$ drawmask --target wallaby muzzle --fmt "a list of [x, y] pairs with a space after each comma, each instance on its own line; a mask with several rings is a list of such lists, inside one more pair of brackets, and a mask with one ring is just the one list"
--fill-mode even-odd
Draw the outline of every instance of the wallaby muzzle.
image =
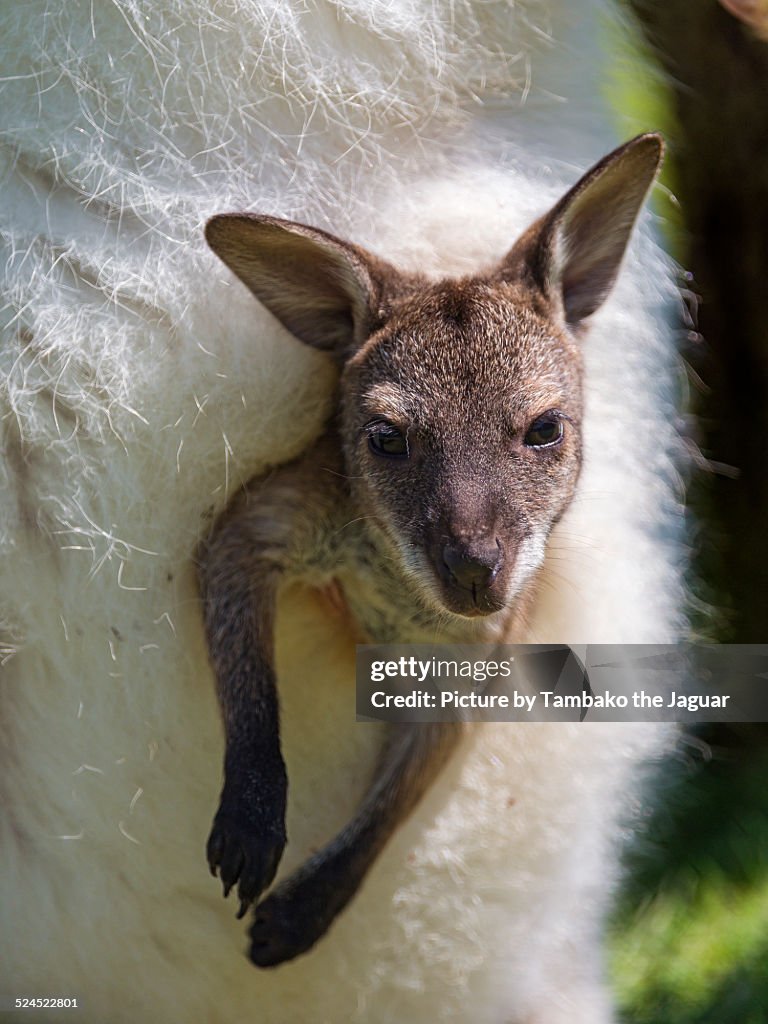
[[496, 536], [460, 538], [444, 535], [430, 547], [430, 559], [439, 581], [442, 599], [448, 611], [468, 617], [489, 615], [504, 607], [505, 547]]

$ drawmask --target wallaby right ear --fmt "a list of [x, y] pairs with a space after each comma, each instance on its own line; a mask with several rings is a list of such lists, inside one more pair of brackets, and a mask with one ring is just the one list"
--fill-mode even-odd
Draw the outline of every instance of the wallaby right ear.
[[361, 248], [345, 242], [326, 232], [299, 223], [261, 215], [244, 213], [214, 216], [206, 225], [206, 239], [213, 250], [271, 312], [299, 339], [309, 345], [330, 352], [343, 359], [354, 346], [361, 344], [377, 317], [382, 289], [379, 279], [383, 264]]
[[576, 328], [602, 304], [613, 286], [636, 219], [661, 164], [664, 150], [662, 137], [654, 132], [636, 137], [607, 155], [585, 174], [546, 215], [532, 226], [505, 257], [495, 275], [503, 280], [525, 280], [542, 296], [554, 315], [564, 320], [569, 327]]

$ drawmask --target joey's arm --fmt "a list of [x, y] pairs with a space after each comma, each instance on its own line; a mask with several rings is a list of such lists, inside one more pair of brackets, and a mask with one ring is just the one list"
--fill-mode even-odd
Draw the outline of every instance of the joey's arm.
[[237, 883], [242, 913], [273, 878], [286, 841], [284, 826], [287, 780], [279, 743], [278, 707], [273, 660], [273, 627], [275, 594], [280, 571], [275, 565], [264, 564], [250, 542], [248, 529], [234, 517], [214, 534], [201, 570], [205, 623], [209, 648], [225, 730], [224, 786], [206, 850], [211, 873], [219, 872], [226, 894]]
[[[206, 850], [210, 869], [221, 877], [225, 895], [236, 885], [241, 903], [239, 917], [272, 881], [285, 845], [286, 772], [280, 749], [277, 695], [273, 648], [276, 593], [282, 576], [294, 569], [302, 550], [309, 546], [328, 497], [326, 493], [313, 502], [314, 468], [323, 455], [315, 452], [307, 470], [301, 461], [274, 471], [262, 481], [256, 481], [220, 517], [209, 540], [201, 547], [199, 572], [208, 645], [225, 730], [224, 785]], [[313, 508], [313, 518], [308, 518], [307, 507]]]
[[461, 735], [460, 724], [394, 725], [381, 755], [370, 786], [353, 818], [335, 838], [278, 886], [256, 910], [251, 933], [251, 960], [259, 966], [275, 966], [310, 949], [354, 896], [371, 866], [396, 828], [411, 812], [451, 755]]

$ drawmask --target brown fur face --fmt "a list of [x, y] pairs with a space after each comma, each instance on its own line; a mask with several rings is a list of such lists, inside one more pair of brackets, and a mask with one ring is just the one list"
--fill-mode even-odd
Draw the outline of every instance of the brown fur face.
[[[541, 564], [549, 532], [572, 498], [581, 462], [582, 369], [579, 348], [563, 329], [534, 310], [521, 287], [475, 278], [420, 288], [396, 302], [388, 320], [347, 363], [342, 378], [342, 425], [346, 464], [356, 506], [378, 526], [390, 549], [432, 604], [455, 614], [473, 616], [492, 613], [512, 604]], [[391, 456], [376, 448], [376, 433], [385, 424], [406, 437], [406, 455]], [[531, 443], [550, 437], [549, 444]]]
[[259, 215], [237, 214], [212, 218], [206, 232], [211, 246], [274, 314], [303, 342], [333, 353], [341, 368], [341, 439], [354, 504], [420, 592], [440, 610], [468, 617], [491, 614], [513, 604], [541, 565], [550, 531], [572, 498], [581, 463], [582, 366], [578, 343], [584, 324], [610, 293], [636, 218], [662, 158], [662, 139], [649, 133], [632, 140], [600, 161], [543, 217], [528, 229], [497, 266], [485, 275], [435, 284], [400, 272], [364, 250], [318, 229]]

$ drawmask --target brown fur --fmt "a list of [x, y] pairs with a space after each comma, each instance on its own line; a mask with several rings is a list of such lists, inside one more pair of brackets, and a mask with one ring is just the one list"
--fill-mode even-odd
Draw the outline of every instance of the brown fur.
[[[337, 416], [314, 446], [296, 461], [250, 482], [217, 523], [199, 561], [206, 627], [226, 733], [225, 784], [208, 845], [209, 865], [228, 891], [237, 884], [242, 914], [272, 881], [285, 844], [286, 773], [280, 750], [272, 637], [277, 589], [292, 577], [340, 589], [362, 635], [374, 642], [520, 640], [550, 531], [572, 499], [581, 467], [582, 361], [576, 336], [613, 284], [633, 224], [661, 159], [661, 140], [650, 134], [634, 140], [602, 160], [486, 274], [435, 283], [400, 272], [355, 246], [305, 225], [252, 215], [227, 215], [211, 220], [206, 234], [213, 249], [299, 339], [332, 353], [341, 367]], [[333, 841], [277, 887], [256, 910], [250, 957], [262, 967], [279, 963], [310, 948], [352, 897], [393, 830], [413, 807], [458, 742], [459, 725], [398, 726], [382, 754], [374, 778], [354, 818]]]

